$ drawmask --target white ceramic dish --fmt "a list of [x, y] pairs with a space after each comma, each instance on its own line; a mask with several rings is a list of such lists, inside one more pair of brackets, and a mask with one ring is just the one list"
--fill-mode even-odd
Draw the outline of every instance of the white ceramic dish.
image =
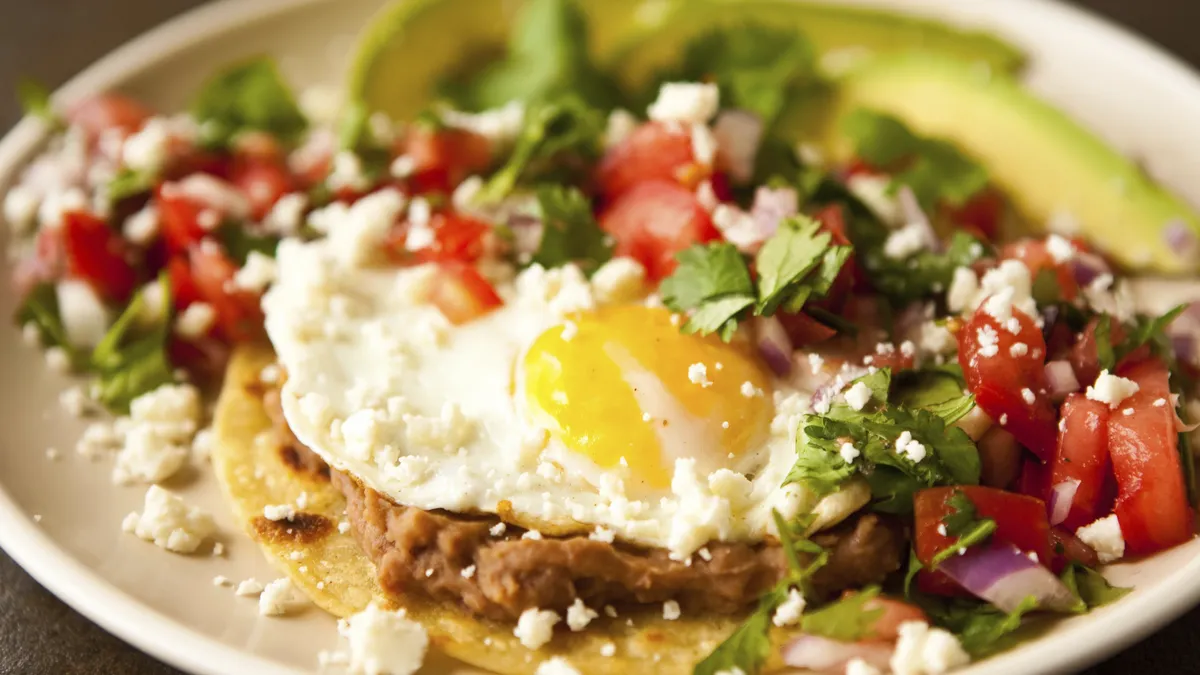
[[[0, 392], [0, 420], [6, 430], [0, 457], [0, 545], [47, 588], [102, 626], [149, 653], [186, 670], [205, 674], [310, 672], [316, 669], [318, 651], [335, 645], [334, 621], [315, 609], [286, 620], [259, 618], [255, 602], [212, 584], [213, 576], [275, 578], [267, 562], [225, 515], [217, 486], [203, 468], [169, 486], [217, 515], [227, 553], [222, 557], [186, 557], [169, 554], [119, 531], [122, 516], [140, 506], [142, 489], [113, 487], [107, 466], [75, 456], [72, 449], [84, 424], [63, 414], [56, 400], [66, 381], [49, 373], [34, 352], [22, 346], [16, 330], [0, 329], [0, 364], [5, 380]], [[1191, 133], [1200, 113], [1200, 81], [1183, 64], [1149, 44], [1088, 14], [1045, 0], [967, 3], [959, 0], [871, 0], [867, 4], [886, 5], [995, 29], [1027, 49], [1032, 57], [1029, 84], [1146, 165], [1147, 169], [1196, 203], [1200, 203], [1200, 135]], [[106, 89], [120, 88], [166, 111], [181, 107], [205, 75], [220, 63], [257, 53], [272, 53], [295, 85], [337, 84], [356, 32], [383, 0], [225, 0], [182, 16], [119, 49], [72, 80], [58, 95], [64, 101]], [[1112, 580], [1138, 589], [1119, 604], [1061, 623], [1045, 637], [963, 671], [975, 675], [1057, 672], [1081, 668], [1143, 637], [1200, 601], [1200, 539], [1143, 562], [1116, 566], [1109, 572]], [[0, 144], [0, 188], [9, 184], [42, 139], [39, 126], [23, 121]], [[5, 283], [0, 286], [0, 316], [10, 316], [15, 301]], [[422, 672], [447, 673], [454, 666], [434, 660]], [[48, 460], [46, 449], [61, 449], [62, 460]]]

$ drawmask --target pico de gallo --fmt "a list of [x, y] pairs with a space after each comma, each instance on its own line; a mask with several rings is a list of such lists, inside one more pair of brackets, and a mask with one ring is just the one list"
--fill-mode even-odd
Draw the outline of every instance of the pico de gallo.
[[[1162, 551], [1192, 538], [1196, 491], [1189, 423], [1200, 309], [1186, 306], [1148, 317], [1118, 271], [1084, 236], [1036, 235], [1022, 222], [986, 168], [945, 140], [922, 136], [885, 112], [860, 108], [843, 118], [838, 133], [855, 149], [850, 161], [828, 161], [812, 144], [787, 142], [774, 126], [781, 103], [753, 98], [738, 78], [765, 75], [754, 63], [716, 66], [701, 59], [667, 75], [650, 94], [614, 92], [593, 68], [562, 69], [567, 81], [509, 82], [508, 105], [481, 111], [471, 102], [485, 90], [478, 81], [461, 81], [422, 117], [399, 123], [350, 101], [333, 117], [298, 101], [268, 59], [237, 64], [209, 79], [185, 114], [164, 114], [116, 92], [94, 96], [59, 109], [36, 87], [23, 88], [26, 107], [54, 129], [53, 138], [4, 199], [5, 218], [20, 239], [14, 282], [22, 300], [16, 320], [52, 366], [91, 375], [93, 398], [119, 414], [138, 396], [170, 381], [218, 377], [231, 345], [263, 338], [261, 297], [274, 278], [273, 252], [281, 239], [322, 237], [329, 229], [322, 213], [381, 190], [397, 190], [410, 201], [382, 244], [391, 265], [436, 264], [431, 301], [454, 323], [465, 323], [504, 304], [493, 283], [523, 265], [576, 263], [590, 273], [614, 255], [638, 261], [666, 306], [683, 317], [680, 330], [751, 341], [772, 371], [816, 391], [800, 424], [792, 481], [824, 496], [856, 484], [870, 491], [868, 509], [892, 518], [911, 538], [911, 560], [891, 582], [805, 609], [800, 636], [772, 646], [771, 618], [822, 562], [820, 547], [805, 539], [806, 521], [779, 522], [778, 539], [815, 560], [762, 599], [739, 630], [695, 668], [699, 675], [758, 672], [772, 653], [786, 665], [830, 672], [941, 672], [1002, 649], [1043, 617], [1087, 612], [1128, 592], [1108, 585], [1097, 566]], [[810, 55], [771, 72], [770, 87], [793, 92], [816, 76]], [[721, 54], [736, 55], [737, 34], [716, 34]]]

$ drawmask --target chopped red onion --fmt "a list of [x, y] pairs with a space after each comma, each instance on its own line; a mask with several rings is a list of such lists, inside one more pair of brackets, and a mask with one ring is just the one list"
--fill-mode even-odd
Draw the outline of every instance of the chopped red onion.
[[782, 659], [786, 665], [815, 672], [830, 673], [841, 673], [849, 662], [855, 659], [860, 659], [882, 670], [886, 670], [893, 652], [893, 646], [890, 642], [876, 641], [844, 642], [814, 635], [802, 635], [787, 643], [782, 650]]
[[969, 549], [962, 555], [953, 555], [937, 568], [971, 593], [989, 602], [1004, 612], [1012, 612], [1030, 595], [1038, 600], [1038, 608], [1053, 611], [1067, 611], [1078, 603], [1069, 589], [1048, 569], [1011, 544], [1004, 543], [992, 546]]
[[1052, 486], [1048, 507], [1050, 526], [1056, 526], [1063, 522], [1068, 515], [1076, 493], [1081, 481], [1074, 479], [1069, 479]]
[[1071, 267], [1075, 281], [1082, 287], [1090, 286], [1095, 279], [1106, 274], [1111, 274], [1111, 268], [1102, 258], [1094, 254], [1083, 252], [1078, 252], [1071, 261]]
[[1200, 364], [1200, 309], [1200, 302], [1194, 302], [1165, 329], [1171, 341], [1172, 350], [1177, 358], [1184, 363], [1195, 364]]
[[1176, 218], [1169, 221], [1164, 225], [1162, 232], [1163, 241], [1178, 255], [1185, 256], [1195, 251], [1198, 241], [1197, 233], [1185, 220]]
[[776, 317], [760, 317], [755, 320], [758, 350], [763, 359], [776, 375], [784, 377], [791, 373], [793, 347], [785, 329]]
[[713, 127], [713, 134], [717, 141], [721, 161], [735, 183], [742, 184], [749, 182], [753, 178], [755, 162], [765, 127], [760, 116], [745, 110], [725, 110], [718, 115]]
[[756, 190], [750, 214], [755, 221], [764, 239], [770, 236], [776, 232], [781, 221], [798, 213], [798, 194], [793, 188], [771, 188], [763, 186]]
[[1057, 360], [1046, 363], [1044, 367], [1044, 375], [1053, 400], [1063, 400], [1069, 394], [1079, 391], [1081, 387], [1070, 362], [1063, 360]]
[[828, 410], [834, 399], [849, 383], [869, 373], [869, 368], [845, 364], [841, 369], [838, 374], [821, 386], [817, 388], [812, 397], [810, 403], [812, 409], [819, 412]]

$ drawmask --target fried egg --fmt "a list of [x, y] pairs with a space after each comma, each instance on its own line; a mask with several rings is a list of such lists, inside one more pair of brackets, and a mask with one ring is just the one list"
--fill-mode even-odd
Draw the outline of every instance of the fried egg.
[[[264, 300], [269, 334], [288, 376], [282, 398], [286, 418], [297, 436], [335, 468], [347, 472], [401, 505], [458, 512], [499, 514], [506, 521], [549, 535], [580, 533], [669, 549], [673, 557], [683, 559], [711, 541], [758, 541], [772, 531], [772, 509], [788, 514], [817, 506], [818, 499], [795, 484], [782, 486], [795, 460], [795, 432], [810, 396], [775, 381], [747, 343], [681, 333], [678, 315], [632, 297], [606, 303], [575, 266], [546, 270], [534, 265], [500, 288], [506, 305], [463, 325], [451, 325], [427, 300], [436, 275], [431, 267], [388, 268], [344, 253], [334, 237], [316, 243], [285, 242], [279, 249], [279, 280]], [[862, 504], [838, 502], [830, 520], [837, 521]]]

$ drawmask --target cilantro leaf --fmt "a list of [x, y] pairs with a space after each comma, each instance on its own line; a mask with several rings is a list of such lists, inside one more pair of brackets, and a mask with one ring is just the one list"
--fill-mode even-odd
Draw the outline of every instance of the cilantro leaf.
[[1113, 318], [1105, 313], [1098, 318], [1096, 328], [1094, 332], [1094, 338], [1100, 367], [1104, 370], [1113, 370], [1117, 361], [1116, 354], [1112, 342], [1112, 324]]
[[904, 185], [910, 188], [924, 207], [931, 208], [943, 202], [959, 207], [987, 186], [989, 179], [986, 170], [947, 141], [917, 136], [895, 117], [871, 110], [861, 108], [853, 111], [843, 120], [842, 129], [855, 146], [856, 153], [870, 165], [894, 171], [892, 189]]
[[29, 78], [22, 78], [17, 82], [16, 94], [24, 114], [33, 117], [39, 118], [56, 126], [61, 125], [62, 121], [53, 109], [50, 89], [43, 84]]
[[[811, 541], [804, 535], [815, 519], [812, 514], [789, 522], [777, 511], [773, 510], [772, 514], [778, 536], [789, 567], [789, 579], [791, 583], [803, 586], [810, 577], [828, 562], [829, 554], [824, 548]], [[801, 560], [801, 555], [808, 555], [813, 559], [806, 565]]]
[[805, 614], [802, 619], [801, 626], [804, 633], [821, 636], [834, 640], [845, 642], [854, 642], [875, 636], [875, 625], [884, 612], [883, 606], [869, 610], [865, 609], [866, 604], [877, 597], [880, 591], [879, 587], [868, 587], [859, 592]]
[[947, 372], [930, 370], [910, 370], [899, 373], [896, 378], [895, 390], [892, 396], [892, 403], [905, 408], [928, 410], [942, 418], [947, 425], [952, 425], [968, 414], [975, 406], [973, 395], [963, 393], [965, 384], [961, 378]]
[[[797, 442], [797, 461], [784, 483], [799, 482], [819, 494], [829, 494], [855, 473], [863, 475], [872, 489], [874, 510], [901, 514], [911, 512], [913, 494], [922, 488], [940, 485], [978, 484], [981, 468], [978, 452], [974, 444], [962, 429], [951, 427], [939, 413], [953, 420], [974, 402], [956, 389], [959, 399], [940, 404], [933, 410], [903, 407], [903, 398], [889, 395], [891, 376], [888, 368], [858, 379], [872, 389], [872, 400], [888, 403], [855, 410], [843, 402], [835, 402], [826, 415], [807, 415]], [[895, 442], [905, 431], [925, 447], [925, 457], [918, 462], [896, 451]], [[860, 456], [852, 465], [840, 458], [841, 445], [848, 442], [860, 451]]]
[[1114, 347], [1114, 361], [1118, 363], [1127, 356], [1141, 347], [1147, 345], [1157, 348], [1158, 353], [1171, 353], [1170, 343], [1165, 333], [1166, 328], [1187, 309], [1187, 305], [1180, 305], [1156, 318], [1138, 317], [1125, 340], [1121, 342], [1119, 346]]
[[61, 318], [55, 285], [50, 282], [43, 282], [36, 285], [23, 300], [14, 317], [16, 323], [21, 326], [31, 324], [36, 327], [42, 345], [61, 347], [75, 358], [74, 348], [69, 341]]
[[820, 231], [820, 223], [803, 216], [796, 216], [780, 223], [777, 232], [764, 242], [756, 257], [756, 267], [758, 274], [759, 297], [757, 311], [761, 315], [771, 315], [785, 302], [797, 293], [806, 290], [796, 288], [796, 284], [821, 264], [832, 238], [828, 233]]
[[[659, 291], [665, 305], [673, 311], [682, 312], [698, 309], [706, 312], [698, 320], [695, 314], [683, 329], [692, 332], [732, 331], [728, 326], [736, 327], [736, 316], [755, 303], [755, 290], [746, 261], [734, 245], [726, 242], [692, 246], [675, 255], [679, 265], [674, 273], [662, 281]], [[714, 304], [712, 308], [704, 309], [707, 304]]]
[[150, 192], [154, 187], [156, 177], [145, 172], [138, 171], [125, 167], [118, 171], [105, 188], [105, 196], [110, 204], [116, 204], [126, 199]]
[[523, 5], [515, 20], [504, 59], [491, 59], [485, 68], [467, 68], [442, 82], [442, 95], [464, 110], [482, 110], [499, 107], [515, 100], [531, 103], [571, 94], [593, 106], [605, 109], [614, 108], [621, 95], [614, 84], [589, 60], [587, 18], [574, 0], [531, 0]]
[[[850, 229], [850, 237], [861, 254], [865, 271], [874, 286], [897, 306], [943, 292], [950, 287], [955, 269], [971, 265], [985, 255], [987, 249], [974, 236], [962, 231], [955, 232], [945, 252], [923, 250], [904, 260], [896, 260], [884, 254], [884, 244], [887, 237], [886, 230], [876, 222], [870, 225], [863, 225], [872, 221], [859, 219], [856, 226]], [[864, 227], [877, 231], [868, 235], [868, 241], [863, 241], [861, 234]]]
[[[723, 107], [744, 109], [757, 114], [768, 127], [779, 114], [795, 88], [815, 78], [816, 63], [814, 46], [803, 33], [760, 23], [747, 22], [740, 25], [716, 28], [695, 38], [686, 45], [680, 67], [656, 78], [657, 83], [669, 81], [712, 82], [719, 86]], [[647, 93], [648, 99], [656, 91]]]
[[1102, 574], [1078, 562], [1070, 562], [1060, 577], [1063, 582], [1082, 602], [1085, 610], [1107, 605], [1120, 599], [1132, 591], [1132, 588], [1117, 587], [1110, 584]]
[[248, 229], [245, 223], [230, 220], [222, 223], [216, 233], [223, 246], [226, 253], [239, 267], [244, 266], [251, 252], [257, 252], [270, 257], [274, 257], [280, 240], [278, 236], [267, 234], [258, 234]]
[[602, 231], [594, 218], [589, 200], [576, 188], [553, 185], [544, 185], [537, 190], [537, 199], [542, 213], [543, 231], [538, 249], [531, 260], [548, 268], [574, 262], [589, 274], [612, 257], [613, 246], [611, 238]]
[[294, 142], [307, 127], [307, 121], [296, 103], [291, 91], [282, 79], [273, 60], [266, 57], [258, 57], [227, 68], [210, 78], [193, 101], [190, 111], [200, 124], [203, 145], [212, 148], [226, 147], [239, 132], [253, 130], [267, 132], [288, 142]]
[[173, 370], [167, 358], [166, 347], [170, 324], [171, 294], [169, 280], [164, 274], [159, 281], [163, 293], [162, 324], [139, 336], [135, 334], [134, 325], [146, 301], [143, 291], [137, 294], [93, 351], [91, 360], [92, 368], [98, 373], [94, 389], [97, 400], [116, 413], [127, 413], [132, 399], [160, 386], [174, 381]]
[[754, 299], [750, 296], [735, 295], [721, 298], [707, 302], [691, 315], [682, 328], [683, 332], [689, 334], [703, 334], [716, 333], [726, 342], [731, 340], [737, 328], [738, 318], [743, 312], [754, 304]]
[[736, 668], [748, 675], [753, 675], [760, 671], [770, 652], [771, 646], [769, 634], [773, 612], [786, 598], [787, 592], [786, 587], [780, 586], [763, 596], [752, 614], [727, 638], [694, 667], [693, 675], [715, 675], [722, 672], [733, 672]]
[[1026, 614], [1037, 609], [1038, 601], [1036, 597], [1031, 595], [1023, 599], [1012, 612], [1004, 613], [994, 609], [979, 608], [970, 612], [963, 612], [957, 622], [958, 626], [955, 630], [962, 646], [972, 657], [977, 659], [1004, 650], [1017, 641], [1012, 634], [1021, 627]]
[[364, 175], [373, 182], [386, 173], [390, 166], [392, 149], [386, 140], [378, 138], [372, 130], [370, 112], [362, 101], [352, 101], [346, 105], [339, 120], [338, 129], [338, 145], [340, 149], [351, 152], [359, 158]]
[[946, 534], [957, 538], [954, 544], [934, 555], [930, 564], [935, 567], [945, 560], [961, 551], [986, 541], [997, 528], [996, 522], [989, 518], [979, 518], [974, 503], [961, 491], [955, 491], [946, 501], [953, 511], [942, 518], [942, 522], [945, 526]]
[[476, 197], [481, 204], [498, 202], [510, 194], [518, 185], [545, 182], [571, 183], [600, 156], [606, 118], [598, 110], [589, 106], [577, 97], [569, 95], [532, 106], [526, 112], [524, 124], [506, 163], [489, 178]]

